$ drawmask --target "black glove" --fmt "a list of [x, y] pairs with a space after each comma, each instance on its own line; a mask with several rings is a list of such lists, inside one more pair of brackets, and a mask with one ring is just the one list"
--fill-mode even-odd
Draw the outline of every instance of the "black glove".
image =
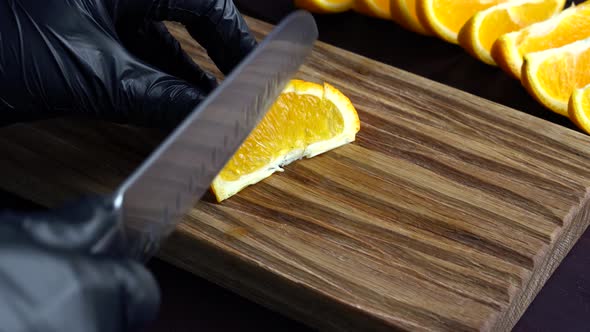
[[116, 216], [112, 205], [99, 198], [90, 198], [48, 213], [23, 214], [0, 213], [0, 332], [128, 332], [139, 331], [156, 316], [160, 299], [156, 282], [140, 263], [123, 258], [117, 250], [122, 245]]
[[218, 84], [213, 77], [198, 67], [181, 49], [180, 45], [167, 30], [161, 20], [177, 21], [184, 24], [191, 36], [203, 46], [220, 71], [227, 75], [257, 44], [232, 0], [0, 0], [0, 125], [66, 115], [89, 116], [113, 122], [166, 129], [173, 129]]

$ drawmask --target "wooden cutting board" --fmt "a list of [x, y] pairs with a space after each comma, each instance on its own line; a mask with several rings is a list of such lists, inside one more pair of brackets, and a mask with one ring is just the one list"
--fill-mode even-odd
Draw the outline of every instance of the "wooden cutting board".
[[[509, 331], [589, 223], [590, 139], [586, 136], [320, 42], [298, 78], [331, 83], [348, 95], [360, 113], [361, 129], [356, 142], [320, 156], [292, 164], [281, 172], [218, 205], [208, 196], [194, 208], [159, 252], [161, 258], [317, 328], [338, 331], [380, 331], [384, 330]], [[30, 125], [19, 125], [0, 130], [1, 187], [49, 207], [86, 192], [106, 193], [115, 188], [162, 139], [149, 131], [98, 123], [62, 119]], [[195, 60], [212, 71], [211, 63], [180, 27], [171, 24], [171, 29]], [[249, 18], [249, 23], [259, 37], [269, 32], [271, 26]]]

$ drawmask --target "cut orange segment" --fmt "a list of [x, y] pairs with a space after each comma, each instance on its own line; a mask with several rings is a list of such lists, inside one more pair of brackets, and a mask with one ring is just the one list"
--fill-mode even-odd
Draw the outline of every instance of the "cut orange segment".
[[416, 11], [416, 0], [390, 0], [390, 11], [392, 20], [404, 28], [419, 34], [426, 35], [433, 35], [425, 26], [421, 24], [417, 16]]
[[574, 90], [568, 104], [568, 113], [571, 120], [581, 129], [590, 135], [590, 85], [586, 85], [585, 87], [578, 89]]
[[261, 181], [296, 160], [303, 158], [310, 158], [353, 141], [360, 128], [359, 116], [348, 98], [328, 83], [320, 84], [293, 79], [286, 87], [261, 121], [213, 181], [211, 188], [219, 203], [234, 195], [246, 187]]
[[590, 37], [590, 0], [579, 5], [570, 7], [553, 17], [544, 21], [533, 24], [520, 30], [505, 34], [498, 38], [492, 47], [491, 54], [496, 63], [506, 72], [515, 78], [520, 79], [523, 60], [523, 56], [528, 53], [546, 50], [552, 48], [560, 47], [578, 40]]
[[507, 2], [509, 0], [416, 0], [416, 12], [421, 24], [431, 31], [440, 38], [451, 43], [458, 44], [458, 33], [465, 23], [474, 15], [480, 11], [501, 3]]
[[522, 83], [532, 96], [548, 108], [561, 115], [568, 116], [568, 102], [574, 90], [585, 86], [590, 83], [590, 37], [561, 47], [537, 52], [529, 53], [524, 56], [524, 62], [521, 75], [522, 79]]
[[471, 55], [483, 62], [492, 65], [497, 65], [491, 54], [491, 48], [495, 41], [503, 34], [519, 30], [532, 24], [546, 20], [558, 14], [563, 8], [565, 4], [565, 0], [514, 0], [509, 2], [496, 5], [477, 13], [471, 18], [466, 23], [461, 29], [458, 36], [459, 44]]
[[391, 19], [390, 6], [390, 0], [356, 0], [353, 5], [353, 9], [357, 12], [366, 15], [379, 18], [386, 19]]
[[295, 0], [294, 3], [296, 7], [307, 10], [314, 13], [320, 13], [324, 14], [329, 13], [337, 13], [344, 12], [349, 10], [353, 7], [355, 0]]

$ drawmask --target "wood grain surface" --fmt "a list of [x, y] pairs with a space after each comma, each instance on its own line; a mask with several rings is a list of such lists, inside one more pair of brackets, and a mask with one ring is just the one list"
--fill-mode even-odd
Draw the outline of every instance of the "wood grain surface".
[[[162, 248], [159, 257], [319, 329], [339, 331], [394, 330], [509, 331], [589, 223], [590, 205], [588, 201], [590, 140], [587, 136], [320, 42], [297, 78], [331, 83], [346, 94], [358, 109], [362, 125], [356, 142], [308, 160], [300, 161], [219, 205], [209, 195], [197, 204]], [[0, 150], [6, 158], [0, 161], [1, 187], [49, 207], [86, 192], [106, 193], [115, 188], [162, 139], [155, 132], [81, 120], [58, 119], [35, 124], [17, 125], [0, 130]], [[204, 53], [178, 25], [169, 26], [196, 61], [209, 70], [214, 70]], [[247, 19], [259, 38], [268, 32], [272, 26]]]

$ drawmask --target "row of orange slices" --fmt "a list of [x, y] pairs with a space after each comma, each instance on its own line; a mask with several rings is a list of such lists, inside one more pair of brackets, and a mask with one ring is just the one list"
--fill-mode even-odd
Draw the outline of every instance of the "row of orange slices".
[[352, 10], [366, 15], [394, 21], [404, 28], [423, 35], [437, 37], [450, 43], [457, 44], [474, 57], [487, 64], [499, 67], [511, 76], [520, 80], [525, 89], [539, 102], [550, 110], [569, 118], [580, 128], [590, 134], [590, 0], [565, 8], [565, 0], [355, 0], [294, 0], [297, 7], [318, 13], [336, 13]]

